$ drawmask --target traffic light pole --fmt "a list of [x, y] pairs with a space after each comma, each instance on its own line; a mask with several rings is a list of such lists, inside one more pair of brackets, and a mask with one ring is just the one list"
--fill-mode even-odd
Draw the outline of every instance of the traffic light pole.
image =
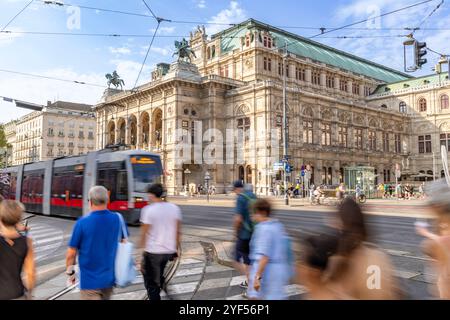
[[287, 159], [288, 155], [288, 130], [287, 115], [286, 92], [286, 76], [287, 48], [287, 44], [285, 41], [285, 48], [283, 56], [283, 63], [282, 67], [283, 79], [283, 151], [284, 171], [284, 188], [285, 194], [284, 196], [286, 205], [289, 205], [288, 186], [287, 168], [289, 164]]

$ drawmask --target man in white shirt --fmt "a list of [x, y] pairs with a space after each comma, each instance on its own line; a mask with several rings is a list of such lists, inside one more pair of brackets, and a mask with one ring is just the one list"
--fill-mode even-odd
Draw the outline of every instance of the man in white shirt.
[[162, 198], [164, 191], [162, 184], [153, 184], [148, 189], [150, 205], [143, 208], [141, 212], [141, 236], [140, 247], [144, 249], [142, 267], [144, 282], [148, 295], [149, 300], [161, 300], [160, 292], [165, 280], [163, 274], [167, 262], [175, 258], [177, 254], [177, 249], [180, 243], [181, 221], [181, 211], [178, 206], [164, 201]]

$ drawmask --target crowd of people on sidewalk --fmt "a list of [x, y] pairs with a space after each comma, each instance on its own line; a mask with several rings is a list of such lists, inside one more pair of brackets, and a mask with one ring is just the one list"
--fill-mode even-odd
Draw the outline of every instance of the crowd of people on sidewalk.
[[[237, 197], [233, 225], [236, 240], [234, 261], [236, 269], [240, 271], [246, 280], [240, 284], [245, 289], [242, 296], [254, 300], [278, 300], [287, 299], [286, 286], [295, 283], [305, 286], [309, 299], [400, 299], [408, 297], [394, 275], [393, 266], [387, 254], [372, 242], [375, 236], [369, 232], [364, 214], [356, 201], [351, 198], [344, 198], [339, 204], [335, 213], [330, 215], [322, 228], [304, 235], [298, 232], [289, 236], [284, 224], [275, 217], [269, 200], [256, 197], [250, 186], [237, 181], [232, 185]], [[117, 258], [119, 244], [129, 243], [129, 233], [122, 216], [118, 213], [108, 210], [109, 197], [108, 190], [102, 186], [94, 186], [89, 191], [90, 214], [79, 218], [73, 229], [66, 256], [66, 271], [68, 284], [75, 284], [79, 278], [80, 296], [83, 300], [109, 300], [117, 283]], [[181, 239], [181, 228], [182, 214], [179, 207], [167, 201], [164, 188], [160, 183], [148, 187], [149, 205], [141, 209], [141, 232], [137, 248], [139, 252], [134, 265], [142, 273], [149, 300], [161, 300], [161, 290], [165, 290], [164, 271], [168, 262], [177, 258]], [[32, 240], [28, 235], [29, 228], [21, 223], [25, 209], [19, 201], [0, 199], [0, 299], [31, 299], [36, 281], [36, 271]], [[425, 238], [423, 252], [432, 258], [438, 276], [436, 297], [450, 300], [450, 188], [445, 180], [429, 184], [427, 192], [430, 209], [436, 214], [437, 232], [432, 233], [424, 223], [415, 224], [417, 233]]]
[[[237, 181], [233, 186], [237, 197], [234, 225], [236, 240], [235, 266], [248, 279], [240, 285], [245, 289], [243, 295], [248, 298], [270, 300], [287, 299], [286, 286], [291, 283], [303, 285], [307, 290], [307, 298], [317, 300], [345, 300], [349, 299], [370, 300], [388, 300], [408, 298], [408, 294], [401, 286], [394, 274], [393, 266], [387, 253], [373, 243], [374, 235], [369, 232], [365, 217], [359, 204], [351, 197], [345, 198], [340, 202], [335, 215], [330, 215], [325, 225], [319, 230], [309, 232], [307, 236], [298, 233], [294, 235], [296, 246], [296, 251], [290, 245], [290, 239], [282, 223], [273, 217], [270, 201], [263, 199], [256, 199], [255, 195], [244, 188], [241, 182]], [[427, 226], [420, 223], [416, 225], [416, 232], [427, 239], [424, 243], [424, 253], [432, 258], [438, 277], [436, 297], [450, 300], [450, 188], [444, 180], [430, 185], [428, 196], [430, 207], [436, 215], [438, 226], [436, 234], [428, 230]], [[338, 191], [342, 193], [346, 190], [341, 186]]]

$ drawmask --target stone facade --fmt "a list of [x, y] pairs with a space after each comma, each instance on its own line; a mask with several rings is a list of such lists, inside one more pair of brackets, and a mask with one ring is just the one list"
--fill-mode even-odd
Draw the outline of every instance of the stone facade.
[[[250, 20], [208, 39], [202, 27], [191, 35], [190, 43], [197, 56], [192, 65], [174, 63], [168, 68], [155, 69], [152, 81], [131, 92], [105, 92], [102, 102], [95, 106], [97, 122], [97, 148], [101, 149], [109, 144], [124, 143], [134, 148], [154, 151], [161, 154], [166, 171], [165, 180], [169, 193], [180, 194], [186, 183], [204, 184], [205, 173], [210, 171], [213, 184], [219, 193], [225, 191], [234, 180], [241, 179], [253, 185], [258, 193], [266, 194], [279, 176], [272, 170], [276, 154], [281, 155], [281, 138], [283, 95], [283, 80], [286, 75], [290, 162], [295, 167], [290, 180], [294, 182], [304, 164], [312, 165], [314, 184], [337, 184], [342, 180], [343, 167], [361, 165], [376, 167], [377, 182], [395, 181], [394, 171], [396, 163], [406, 163], [410, 154], [412, 123], [405, 115], [395, 110], [373, 107], [368, 101], [370, 94], [386, 83], [409, 79], [408, 75], [333, 49], [255, 21]], [[231, 143], [232, 147], [244, 153], [243, 162], [230, 164], [196, 164], [189, 161], [182, 164], [176, 163], [181, 154], [177, 147], [176, 129], [184, 130], [188, 138], [199, 134], [191, 124], [196, 121], [202, 122], [202, 134], [212, 127], [218, 129], [224, 137], [227, 129], [240, 129], [250, 134], [242, 146]], [[284, 58], [283, 45], [286, 38], [299, 43], [287, 49], [288, 55]], [[205, 141], [200, 152], [212, 152]], [[305, 46], [314, 47], [316, 51], [302, 51]], [[222, 144], [229, 147], [229, 141]]]
[[59, 101], [42, 108], [42, 111], [36, 111], [24, 116], [15, 122], [15, 136], [13, 145], [13, 165], [18, 165], [38, 161], [48, 160], [57, 157], [84, 154], [95, 149], [95, 137], [96, 123], [94, 118], [94, 114], [90, 111], [91, 106], [87, 105], [70, 103]]
[[441, 145], [446, 145], [450, 149], [450, 108], [449, 104], [450, 90], [450, 83], [447, 72], [437, 75], [427, 76], [408, 81], [380, 86], [376, 92], [367, 99], [368, 105], [374, 108], [385, 108], [404, 117], [404, 122], [409, 124], [408, 139], [406, 148], [407, 152], [406, 162], [403, 163], [402, 169], [404, 178], [411, 180], [427, 180], [444, 177], [441, 154]]
[[14, 161], [14, 157], [13, 146], [15, 145], [16, 135], [16, 130], [17, 120], [16, 120], [8, 122], [4, 126], [4, 130], [8, 148], [7, 153], [7, 165], [11, 165]]

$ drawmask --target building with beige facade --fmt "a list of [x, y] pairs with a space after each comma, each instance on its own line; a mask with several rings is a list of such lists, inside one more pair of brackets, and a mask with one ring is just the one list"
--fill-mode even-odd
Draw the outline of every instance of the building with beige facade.
[[[160, 63], [152, 75], [152, 80], [133, 91], [106, 91], [102, 101], [94, 107], [97, 121], [97, 149], [102, 148], [109, 144], [124, 143], [133, 148], [149, 150], [160, 153], [166, 170], [165, 182], [170, 194], [180, 194], [186, 183], [203, 184], [206, 171], [210, 173], [218, 192], [224, 192], [233, 180], [240, 179], [252, 184], [259, 194], [268, 194], [271, 188], [282, 176], [273, 168], [282, 155], [283, 83], [286, 78], [289, 160], [294, 169], [289, 180], [294, 182], [303, 165], [311, 165], [313, 184], [336, 184], [343, 180], [344, 168], [354, 166], [370, 166], [375, 168], [375, 183], [395, 181], [394, 171], [397, 163], [412, 166], [414, 149], [411, 141], [416, 123], [406, 114], [390, 107], [381, 107], [381, 96], [376, 96], [387, 84], [413, 80], [409, 75], [251, 19], [210, 37], [207, 36], [203, 27], [192, 33], [189, 40], [196, 57], [190, 62]], [[220, 132], [203, 138], [200, 149], [179, 149], [180, 141], [200, 139], [211, 128]], [[243, 156], [237, 161], [197, 162], [195, 158], [212, 155], [220, 160], [231, 154], [235, 157], [241, 152]], [[227, 130], [238, 130], [238, 137], [229, 140], [224, 139]], [[187, 153], [195, 156], [180, 162]]]
[[[12, 164], [17, 165], [27, 163], [52, 159], [57, 157], [84, 154], [95, 149], [95, 137], [96, 123], [90, 105], [80, 104], [60, 101], [44, 106], [41, 111], [35, 111], [22, 117], [15, 122], [15, 135], [13, 145], [13, 159]], [[14, 125], [11, 123], [7, 123], [5, 127]]]
[[369, 107], [386, 109], [392, 112], [403, 115], [405, 122], [409, 124], [409, 139], [405, 142], [406, 158], [402, 165], [402, 173], [403, 179], [412, 180], [428, 180], [444, 177], [444, 173], [441, 154], [441, 146], [446, 146], [447, 151], [450, 147], [450, 109], [449, 105], [450, 87], [448, 72], [437, 74], [379, 86], [375, 92], [366, 99]]
[[6, 164], [7, 166], [12, 164], [13, 162], [14, 164], [14, 156], [13, 147], [15, 143], [16, 135], [16, 128], [17, 120], [14, 120], [4, 124], [4, 131], [7, 144]]

